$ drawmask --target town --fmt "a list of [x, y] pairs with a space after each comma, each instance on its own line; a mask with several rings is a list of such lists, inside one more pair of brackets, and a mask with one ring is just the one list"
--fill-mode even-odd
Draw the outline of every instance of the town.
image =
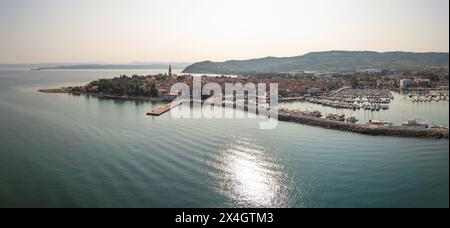
[[[386, 91], [394, 91], [408, 93], [412, 99], [414, 96], [428, 97], [422, 101], [448, 100], [449, 72], [447, 68], [430, 68], [418, 71], [378, 70], [370, 70], [340, 73], [300, 72], [291, 73], [257, 74], [253, 76], [211, 76], [205, 75], [201, 77], [202, 84], [215, 83], [221, 85], [224, 91], [226, 83], [239, 83], [243, 84], [252, 83], [267, 83], [277, 83], [281, 100], [292, 98], [307, 98], [312, 97], [325, 99], [331, 95], [335, 97], [346, 97], [351, 96], [356, 98], [380, 92], [383, 98], [391, 98]], [[171, 88], [175, 83], [183, 83], [192, 88], [194, 75], [186, 74], [173, 74], [171, 67], [167, 73], [155, 75], [143, 76], [134, 75], [130, 77], [124, 75], [111, 79], [102, 79], [92, 82], [85, 86], [66, 88], [72, 93], [88, 93], [107, 96], [122, 97], [151, 97], [171, 101], [178, 95], [169, 93]], [[331, 93], [342, 88], [352, 89], [339, 93]], [[375, 103], [389, 103], [384, 100]], [[380, 109], [387, 108], [381, 105]], [[355, 106], [348, 106], [349, 109]], [[355, 94], [347, 94], [350, 92]]]
[[[270, 116], [270, 92], [267, 88], [272, 84], [278, 84], [278, 97], [279, 102], [299, 101], [306, 102], [336, 109], [336, 113], [323, 113], [317, 110], [304, 110], [284, 108], [280, 108], [277, 112], [279, 120], [366, 134], [409, 137], [423, 137], [448, 138], [448, 130], [446, 126], [415, 119], [403, 120], [400, 126], [394, 126], [393, 121], [385, 120], [370, 119], [368, 123], [357, 124], [360, 120], [354, 116], [346, 116], [341, 110], [365, 110], [371, 112], [377, 112], [390, 109], [391, 102], [395, 99], [392, 93], [401, 93], [412, 102], [448, 102], [449, 96], [449, 84], [448, 67], [436, 68], [429, 68], [418, 71], [380, 70], [369, 70], [341, 73], [297, 72], [293, 73], [257, 74], [250, 76], [231, 76], [227, 75], [217, 76], [182, 74], [178, 75], [173, 73], [170, 66], [168, 72], [163, 74], [143, 76], [136, 75], [128, 76], [124, 75], [110, 79], [100, 79], [83, 86], [44, 90], [40, 92], [82, 94], [115, 99], [140, 99], [169, 102], [146, 114], [153, 116], [159, 116], [187, 101], [180, 100], [181, 91], [174, 92], [170, 90], [174, 84], [181, 83], [188, 86], [190, 90], [190, 102], [194, 102], [193, 95], [194, 83], [200, 81], [202, 86], [213, 82], [220, 86], [223, 94], [227, 85], [266, 84], [266, 92], [262, 95], [258, 90], [258, 101], [254, 104], [249, 101], [249, 93], [245, 94], [243, 101], [239, 101], [233, 97], [233, 108], [240, 108], [247, 113], [256, 109], [256, 115], [264, 112]], [[201, 94], [201, 103], [210, 98], [213, 94]], [[228, 103], [226, 96], [222, 96], [217, 104], [224, 105]], [[258, 102], [261, 97], [268, 100], [267, 104]], [[243, 102], [243, 107], [237, 104]]]

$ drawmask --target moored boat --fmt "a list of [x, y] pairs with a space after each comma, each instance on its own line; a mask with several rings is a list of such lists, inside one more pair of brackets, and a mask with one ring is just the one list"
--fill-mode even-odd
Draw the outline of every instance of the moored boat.
[[370, 120], [369, 123], [371, 125], [381, 126], [385, 126], [390, 127], [394, 125], [393, 122], [389, 121], [379, 120]]
[[426, 122], [419, 120], [413, 119], [415, 120], [410, 120], [402, 122], [402, 126], [404, 127], [419, 128], [429, 128], [429, 124]]

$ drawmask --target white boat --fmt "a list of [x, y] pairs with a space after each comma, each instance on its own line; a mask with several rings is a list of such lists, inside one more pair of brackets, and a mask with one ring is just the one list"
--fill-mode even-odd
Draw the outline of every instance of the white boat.
[[429, 128], [429, 124], [426, 122], [414, 119], [415, 120], [410, 120], [402, 122], [402, 126], [404, 127], [421, 128]]
[[393, 122], [389, 121], [379, 120], [371, 120], [368, 122], [372, 125], [383, 126], [387, 126], [389, 127], [394, 125]]

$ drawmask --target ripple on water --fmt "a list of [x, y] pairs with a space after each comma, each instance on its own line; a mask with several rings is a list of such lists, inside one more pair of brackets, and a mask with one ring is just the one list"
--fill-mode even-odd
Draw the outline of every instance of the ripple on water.
[[290, 184], [289, 177], [278, 163], [276, 158], [262, 146], [257, 144], [257, 142], [247, 135], [240, 135], [231, 138], [231, 140], [217, 156], [216, 160], [211, 164], [214, 168], [214, 175], [218, 183], [216, 190], [228, 198], [237, 206], [250, 207], [286, 207], [291, 206], [292, 201], [290, 192], [293, 188]]

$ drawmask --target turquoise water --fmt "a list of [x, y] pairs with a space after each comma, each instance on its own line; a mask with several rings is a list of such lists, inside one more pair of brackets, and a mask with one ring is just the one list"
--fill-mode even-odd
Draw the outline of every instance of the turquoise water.
[[[38, 93], [36, 89], [83, 84], [98, 78], [118, 76], [122, 73], [130, 75], [134, 73], [143, 74], [155, 72], [83, 71], [44, 71], [0, 70], [0, 207], [257, 207], [449, 207], [449, 140], [410, 139], [387, 137], [374, 137], [305, 126], [289, 123], [280, 123], [275, 130], [259, 131], [257, 120], [226, 119], [172, 119], [170, 115], [154, 118], [144, 115], [159, 103], [135, 101], [119, 101], [83, 96]], [[443, 116], [438, 110], [428, 110], [433, 114], [448, 121], [448, 112]]]

